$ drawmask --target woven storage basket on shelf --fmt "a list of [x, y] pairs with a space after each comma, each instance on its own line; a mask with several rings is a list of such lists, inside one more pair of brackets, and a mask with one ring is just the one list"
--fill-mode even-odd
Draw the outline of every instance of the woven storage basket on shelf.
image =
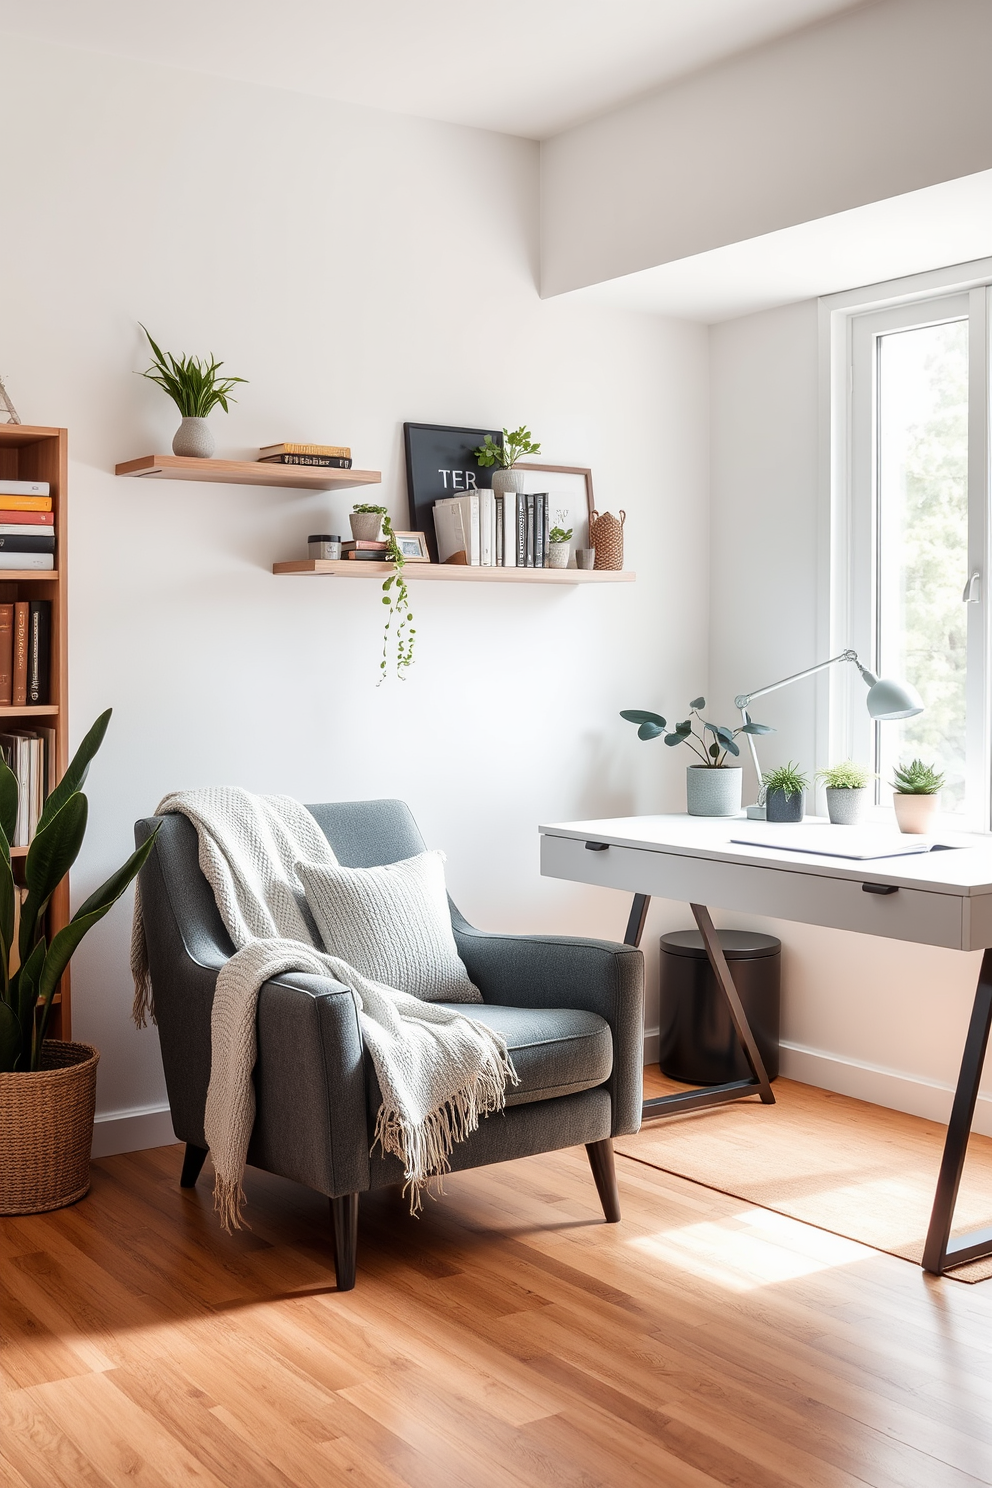
[[595, 549], [595, 570], [623, 570], [623, 528], [625, 521], [625, 512], [621, 510], [619, 519], [610, 512], [600, 514], [593, 510], [590, 526], [590, 546]]
[[22, 1215], [45, 1212], [68, 1205], [85, 1196], [90, 1184], [90, 1158], [95, 1107], [97, 1051], [88, 1044], [50, 1040], [43, 1045], [43, 1069], [27, 1073], [0, 1073], [0, 1215]]

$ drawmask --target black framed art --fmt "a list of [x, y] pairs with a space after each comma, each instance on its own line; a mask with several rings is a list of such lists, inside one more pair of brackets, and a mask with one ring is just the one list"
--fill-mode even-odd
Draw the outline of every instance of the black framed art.
[[438, 499], [471, 489], [490, 486], [494, 467], [484, 468], [479, 466], [473, 451], [482, 445], [487, 434], [501, 447], [503, 442], [502, 430], [413, 423], [404, 423], [405, 446], [411, 530], [424, 532], [432, 561], [438, 562], [433, 506]]

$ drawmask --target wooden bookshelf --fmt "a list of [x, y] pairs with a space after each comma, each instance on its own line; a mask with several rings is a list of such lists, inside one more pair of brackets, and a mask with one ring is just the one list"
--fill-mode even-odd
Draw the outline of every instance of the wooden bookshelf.
[[[0, 570], [0, 602], [9, 603], [17, 600], [48, 599], [52, 602], [50, 677], [50, 705], [0, 706], [0, 717], [11, 721], [13, 726], [31, 730], [33, 720], [44, 718], [46, 727], [55, 727], [56, 772], [60, 779], [68, 764], [67, 578], [66, 552], [67, 432], [58, 428], [5, 424], [0, 426], [0, 479], [49, 481], [53, 502], [57, 568], [53, 573], [30, 570]], [[49, 1027], [49, 1037], [71, 1038], [70, 973], [63, 975]], [[66, 879], [55, 891], [48, 912], [48, 939], [69, 922], [69, 886]], [[27, 848], [13, 848], [11, 853], [16, 875], [22, 872]]]
[[[570, 585], [596, 583], [632, 583], [637, 579], [634, 571], [513, 568], [417, 563], [407, 563], [402, 571], [406, 581], [433, 580], [451, 582], [527, 583], [550, 585]], [[392, 562], [302, 559], [276, 562], [271, 571], [278, 576], [291, 575], [334, 576], [354, 579], [380, 578], [393, 570]]]
[[233, 461], [160, 455], [148, 455], [115, 465], [116, 476], [149, 479], [180, 480], [316, 490], [346, 489], [381, 483], [381, 473], [376, 471], [268, 464], [258, 461]]

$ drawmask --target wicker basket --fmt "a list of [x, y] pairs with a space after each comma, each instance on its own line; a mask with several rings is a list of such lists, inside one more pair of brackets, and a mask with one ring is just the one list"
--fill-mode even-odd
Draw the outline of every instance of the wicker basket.
[[600, 514], [593, 510], [590, 526], [590, 546], [595, 549], [595, 570], [623, 570], [623, 528], [625, 521], [625, 512], [621, 510], [619, 519], [610, 512]]
[[50, 1040], [43, 1045], [43, 1069], [28, 1073], [0, 1073], [0, 1215], [22, 1215], [45, 1212], [71, 1204], [86, 1195], [90, 1182], [90, 1157], [94, 1119], [98, 1052], [88, 1044]]

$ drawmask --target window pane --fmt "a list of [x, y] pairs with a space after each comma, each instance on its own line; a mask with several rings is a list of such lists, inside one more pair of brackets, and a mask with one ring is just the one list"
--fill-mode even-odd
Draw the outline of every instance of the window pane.
[[887, 802], [894, 764], [919, 756], [947, 774], [941, 803], [945, 812], [965, 810], [967, 606], [961, 602], [967, 573], [968, 324], [961, 320], [879, 336], [878, 347], [878, 666], [880, 674], [912, 682], [927, 707], [917, 718], [877, 726], [879, 798]]

